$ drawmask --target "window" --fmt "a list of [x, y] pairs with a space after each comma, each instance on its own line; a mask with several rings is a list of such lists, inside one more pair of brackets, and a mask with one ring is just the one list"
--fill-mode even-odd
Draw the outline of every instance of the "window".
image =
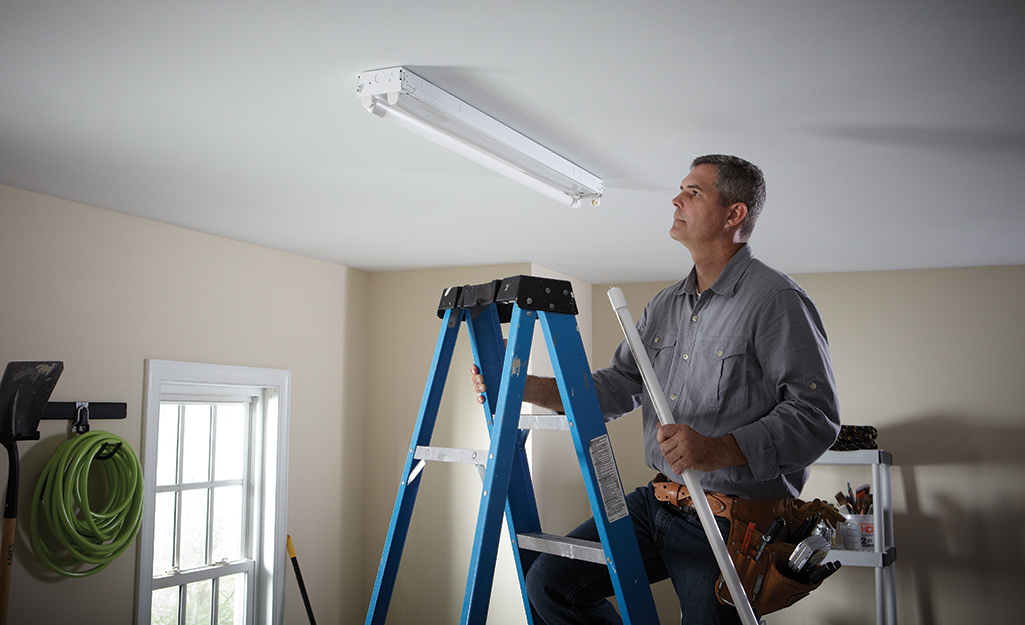
[[283, 622], [285, 535], [289, 371], [184, 363], [154, 360], [147, 362], [144, 444], [145, 508], [140, 540], [137, 623], [159, 625], [241, 625]]

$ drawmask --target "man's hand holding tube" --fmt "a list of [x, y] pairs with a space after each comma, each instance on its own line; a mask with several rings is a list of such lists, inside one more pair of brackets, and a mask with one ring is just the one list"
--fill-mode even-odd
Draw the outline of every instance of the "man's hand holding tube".
[[699, 471], [709, 471], [728, 466], [736, 466], [748, 463], [732, 434], [716, 438], [705, 437], [687, 425], [683, 424], [659, 425], [657, 439], [662, 453], [674, 472], [681, 475], [685, 469], [693, 469]]

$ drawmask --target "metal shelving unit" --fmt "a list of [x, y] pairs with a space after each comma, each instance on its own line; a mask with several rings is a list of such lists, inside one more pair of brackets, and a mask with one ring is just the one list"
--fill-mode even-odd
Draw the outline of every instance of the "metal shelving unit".
[[845, 566], [875, 567], [876, 620], [878, 625], [893, 625], [897, 624], [896, 609], [896, 591], [894, 562], [896, 558], [896, 549], [894, 544], [891, 479], [892, 454], [882, 450], [858, 450], [854, 451], [828, 451], [814, 464], [819, 465], [854, 465], [871, 467], [871, 487], [874, 494], [873, 516], [874, 524], [874, 551], [856, 551], [833, 549], [827, 559], [839, 562]]

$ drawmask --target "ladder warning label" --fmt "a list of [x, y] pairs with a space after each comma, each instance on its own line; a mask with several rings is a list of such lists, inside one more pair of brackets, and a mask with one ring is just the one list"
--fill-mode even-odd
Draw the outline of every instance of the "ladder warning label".
[[606, 514], [610, 523], [628, 516], [628, 512], [620, 478], [613, 454], [609, 438], [607, 434], [591, 440], [589, 444], [589, 452], [596, 476]]

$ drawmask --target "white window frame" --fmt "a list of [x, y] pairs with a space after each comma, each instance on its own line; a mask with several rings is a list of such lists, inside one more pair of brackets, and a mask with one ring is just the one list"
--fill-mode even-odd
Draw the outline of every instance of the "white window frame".
[[[157, 439], [161, 401], [210, 401], [257, 397], [263, 413], [255, 415], [253, 445], [264, 460], [254, 475], [253, 512], [250, 527], [255, 537], [253, 558], [257, 565], [247, 596], [249, 623], [273, 625], [284, 624], [284, 583], [286, 562], [288, 436], [291, 373], [286, 370], [155, 360], [146, 360], [144, 405], [143, 458], [145, 487], [136, 590], [136, 623], [143, 625], [150, 623], [152, 609]], [[190, 581], [183, 576], [179, 584]]]

